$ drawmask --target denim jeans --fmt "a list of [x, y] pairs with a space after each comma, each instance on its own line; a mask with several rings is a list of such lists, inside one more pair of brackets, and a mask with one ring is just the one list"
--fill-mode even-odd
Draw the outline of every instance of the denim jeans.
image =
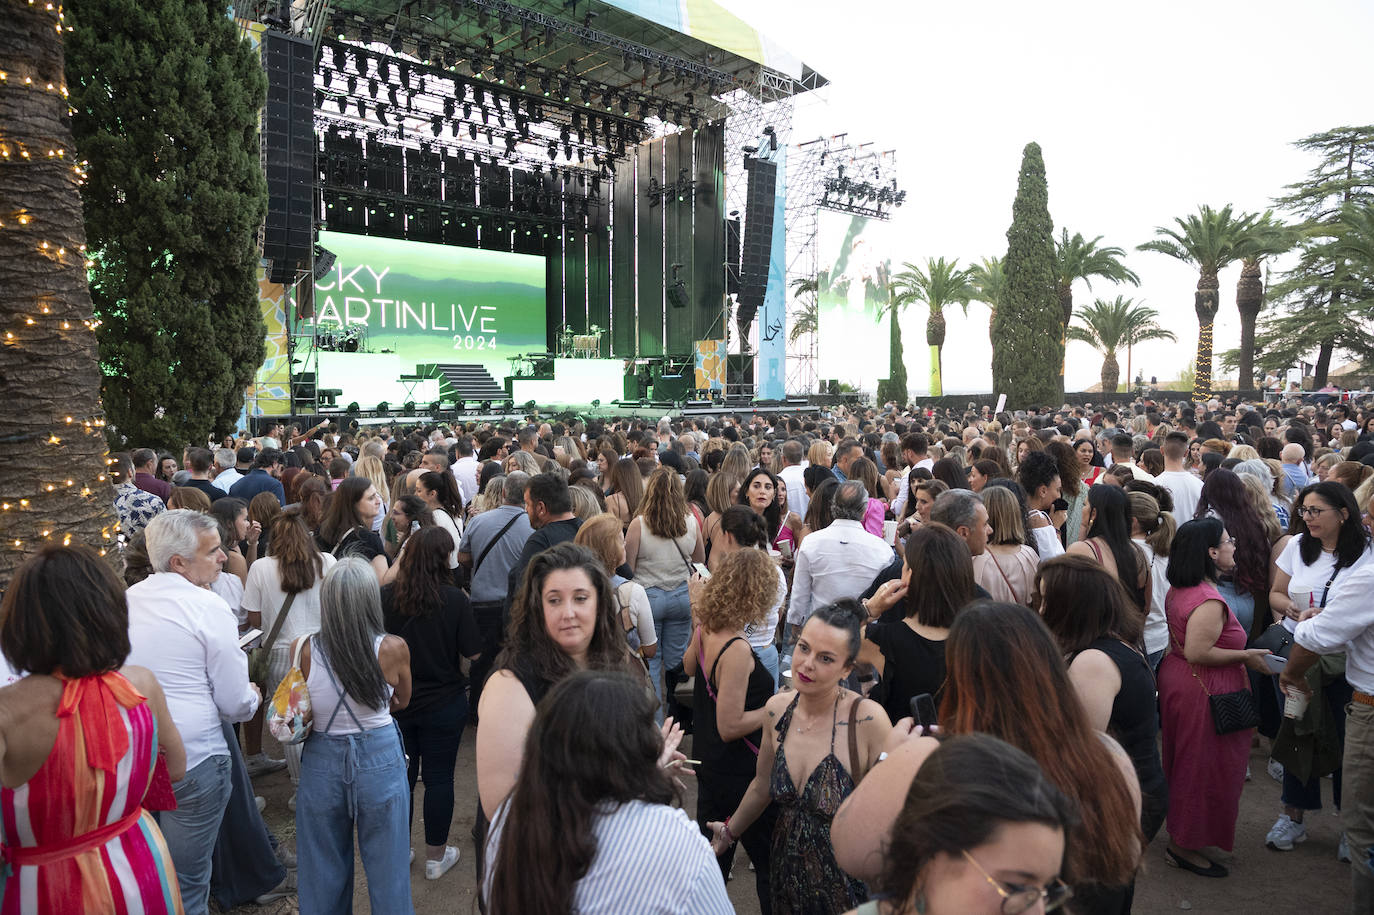
[[372, 911], [400, 915], [413, 915], [409, 867], [409, 796], [401, 738], [394, 723], [359, 733], [336, 735], [315, 733], [305, 742], [296, 811], [299, 908], [301, 915], [346, 915], [353, 911], [355, 825]]
[[779, 653], [776, 644], [771, 642], [766, 648], [760, 649], [755, 648], [754, 651], [759, 660], [769, 671], [772, 676], [775, 690], [779, 683]]
[[409, 822], [413, 821], [413, 797], [417, 778], [424, 780], [423, 815], [426, 845], [443, 847], [448, 841], [454, 806], [454, 773], [457, 754], [468, 714], [468, 701], [461, 691], [452, 700], [435, 705], [416, 715], [402, 714], [397, 719], [408, 760], [407, 776], [410, 793]]
[[254, 790], [232, 725], [222, 720], [221, 725], [230, 753], [230, 794], [220, 826], [212, 860], [211, 892], [216, 901], [226, 910], [249, 902], [279, 885], [286, 876], [286, 871], [277, 858], [272, 839], [256, 806]]
[[649, 659], [649, 671], [657, 695], [662, 701], [663, 695], [662, 671], [666, 668], [671, 669], [681, 662], [691, 635], [691, 611], [688, 587], [685, 582], [669, 592], [652, 586], [646, 590], [652, 612], [658, 643], [658, 648], [653, 658]]
[[158, 811], [157, 819], [176, 869], [185, 915], [206, 915], [212, 867], [212, 857], [222, 819], [231, 794], [231, 761], [229, 755], [215, 755], [204, 760], [188, 771], [183, 779], [172, 786], [178, 807], [175, 811]]

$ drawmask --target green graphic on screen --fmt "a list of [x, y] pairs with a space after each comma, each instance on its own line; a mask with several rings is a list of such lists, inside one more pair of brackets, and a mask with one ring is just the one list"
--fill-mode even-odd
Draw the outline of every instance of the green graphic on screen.
[[481, 363], [498, 379], [509, 373], [509, 356], [547, 349], [544, 257], [331, 232], [320, 232], [320, 245], [338, 255], [334, 266], [315, 284], [316, 325], [320, 336], [331, 341], [346, 337], [348, 351], [396, 353], [404, 363]]
[[880, 317], [887, 303], [891, 271], [886, 222], [824, 209], [819, 212], [817, 238], [818, 327], [817, 340], [818, 371], [821, 379], [833, 379], [867, 393], [875, 392], [878, 380], [889, 374], [890, 335], [886, 321]]

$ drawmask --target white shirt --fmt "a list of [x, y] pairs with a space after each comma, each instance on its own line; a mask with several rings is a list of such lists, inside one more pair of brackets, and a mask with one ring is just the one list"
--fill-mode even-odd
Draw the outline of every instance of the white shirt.
[[792, 600], [789, 606], [787, 620], [794, 625], [802, 624], [814, 609], [846, 597], [856, 598], [872, 584], [875, 577], [893, 561], [895, 551], [883, 539], [866, 531], [859, 520], [835, 520], [830, 526], [807, 535], [797, 552], [794, 571]]
[[778, 576], [778, 589], [775, 601], [765, 617], [759, 623], [746, 625], [744, 632], [747, 640], [755, 651], [762, 651], [773, 645], [782, 606], [787, 597], [787, 582], [780, 566], [775, 566]]
[[444, 509], [438, 508], [433, 510], [432, 514], [435, 526], [442, 528], [449, 533], [453, 542], [453, 548], [450, 553], [449, 562], [449, 569], [456, 569], [458, 565], [458, 547], [461, 542], [462, 536], [460, 527], [453, 517]]
[[1320, 613], [1297, 625], [1294, 640], [1308, 650], [1319, 654], [1346, 653], [1345, 676], [1351, 686], [1363, 693], [1374, 694], [1374, 604], [1368, 597], [1374, 590], [1374, 563], [1367, 562], [1337, 576], [1328, 594], [1326, 608]]
[[221, 473], [211, 481], [213, 485], [228, 493], [233, 484], [240, 480], [244, 475], [235, 468], [231, 467]]
[[1142, 550], [1150, 565], [1152, 586], [1151, 603], [1145, 620], [1143, 637], [1146, 655], [1168, 648], [1169, 634], [1165, 611], [1165, 600], [1171, 586], [1167, 577], [1168, 558], [1157, 555], [1144, 539], [1133, 539], [1133, 543]]
[[[1335, 566], [1336, 556], [1323, 550], [1311, 565], [1304, 564], [1300, 552], [1300, 544], [1306, 535], [1298, 535], [1291, 539], [1274, 563], [1278, 568], [1291, 577], [1287, 593], [1300, 610], [1321, 605], [1323, 592]], [[1332, 588], [1352, 571], [1370, 564], [1371, 552], [1367, 549], [1353, 566], [1342, 569], [1332, 582]], [[1284, 626], [1291, 632], [1295, 630], [1297, 625], [1291, 618], [1284, 618]], [[1329, 592], [1326, 599], [1329, 605], [1330, 599]]]
[[[250, 568], [242, 601], [244, 612], [257, 612], [261, 614], [260, 627], [264, 634], [259, 641], [264, 643], [286, 599], [286, 595], [281, 587], [277, 556], [259, 558]], [[338, 560], [331, 554], [323, 553], [322, 574], [308, 591], [298, 592], [273, 646], [272, 651], [287, 652], [295, 639], [318, 631], [320, 626], [320, 593], [323, 576]]]
[[475, 456], [471, 455], [457, 460], [452, 469], [463, 502], [466, 506], [478, 493], [478, 485], [480, 465]]
[[188, 771], [209, 757], [229, 754], [220, 725], [221, 717], [233, 722], [249, 720], [257, 709], [259, 699], [249, 685], [246, 654], [239, 647], [235, 618], [224, 600], [209, 590], [197, 587], [178, 573], [160, 571], [127, 590], [131, 650], [126, 663], [147, 667], [155, 674], [165, 694], [168, 709], [185, 745]]
[[1155, 478], [1155, 482], [1166, 489], [1173, 495], [1174, 509], [1172, 514], [1179, 525], [1193, 519], [1202, 494], [1202, 481], [1196, 476], [1186, 471], [1175, 471], [1165, 470]]
[[[908, 468], [901, 476], [900, 489], [896, 497], [892, 502], [892, 510], [896, 518], [900, 519], [908, 498], [910, 473], [913, 468]], [[934, 463], [933, 459], [927, 458], [918, 462], [914, 467], [919, 468], [932, 469]]]
[[804, 467], [800, 464], [784, 466], [777, 475], [786, 484], [788, 507], [789, 511], [796, 512], [799, 518], [804, 518], [809, 508], [809, 496], [806, 491], [804, 481]]

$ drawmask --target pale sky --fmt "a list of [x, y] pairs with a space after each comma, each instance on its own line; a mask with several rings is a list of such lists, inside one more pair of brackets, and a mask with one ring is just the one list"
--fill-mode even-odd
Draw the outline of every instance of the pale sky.
[[[1131, 296], [1156, 309], [1180, 342], [1143, 345], [1134, 351], [1134, 368], [1170, 380], [1191, 363], [1198, 329], [1191, 302], [1197, 271], [1166, 257], [1133, 249], [1202, 203], [1263, 211], [1286, 184], [1300, 180], [1316, 161], [1290, 147], [1293, 140], [1331, 128], [1374, 122], [1366, 48], [1374, 38], [1374, 2], [1355, 0], [1153, 2], [1149, 4], [967, 0], [939, 3], [890, 0], [724, 0], [727, 6], [793, 51], [832, 83], [798, 102], [793, 141], [846, 132], [854, 143], [873, 139], [878, 149], [897, 148], [899, 184], [909, 195], [893, 221], [894, 261], [924, 262], [928, 256], [958, 257], [962, 264], [1004, 254], [1022, 148], [1033, 139], [1043, 148], [1054, 225], [1125, 248], [1141, 287], [1075, 283], [1075, 309], [1097, 297]], [[966, 320], [957, 308], [947, 314], [945, 392], [988, 391], [991, 384], [987, 307], [973, 303]], [[926, 392], [928, 367], [924, 308], [915, 305], [902, 322], [912, 394]], [[1214, 334], [1217, 353], [1238, 345], [1239, 328], [1234, 299], [1238, 265], [1221, 274], [1221, 309]], [[1083, 344], [1070, 344], [1065, 387], [1079, 391], [1099, 378], [1102, 358]]]

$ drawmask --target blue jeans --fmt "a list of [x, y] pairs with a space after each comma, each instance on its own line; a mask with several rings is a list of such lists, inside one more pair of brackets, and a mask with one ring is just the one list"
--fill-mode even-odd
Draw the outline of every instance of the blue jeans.
[[753, 649], [759, 660], [769, 671], [772, 676], [774, 688], [777, 688], [779, 681], [779, 653], [776, 644], [771, 642], [765, 649]]
[[286, 876], [286, 870], [276, 857], [273, 841], [255, 804], [255, 794], [233, 726], [224, 720], [220, 722], [230, 753], [230, 794], [220, 826], [212, 860], [211, 894], [224, 910], [246, 904], [280, 884]]
[[177, 810], [158, 812], [157, 819], [172, 858], [186, 915], [206, 915], [212, 867], [212, 857], [222, 819], [231, 794], [231, 760], [227, 754], [208, 757], [188, 771], [183, 779], [172, 786], [177, 805]]
[[426, 845], [443, 847], [448, 840], [454, 805], [454, 774], [456, 758], [468, 714], [468, 700], [461, 691], [452, 700], [434, 705], [415, 715], [402, 714], [397, 718], [408, 759], [407, 779], [410, 792], [409, 822], [413, 820], [413, 795], [417, 779], [422, 778], [424, 783], [423, 815]]
[[686, 582], [669, 592], [654, 586], [646, 589], [652, 612], [658, 643], [658, 648], [653, 658], [649, 659], [649, 672], [657, 694], [661, 701], [663, 696], [662, 670], [666, 668], [671, 669], [681, 662], [691, 635], [691, 612], [688, 588]]
[[394, 723], [366, 731], [344, 735], [312, 734], [304, 745], [296, 811], [298, 870], [298, 898], [301, 915], [346, 915], [353, 911], [354, 865], [353, 833], [356, 825], [359, 853], [363, 863], [372, 911], [413, 915], [409, 867], [409, 795], [402, 741]]

